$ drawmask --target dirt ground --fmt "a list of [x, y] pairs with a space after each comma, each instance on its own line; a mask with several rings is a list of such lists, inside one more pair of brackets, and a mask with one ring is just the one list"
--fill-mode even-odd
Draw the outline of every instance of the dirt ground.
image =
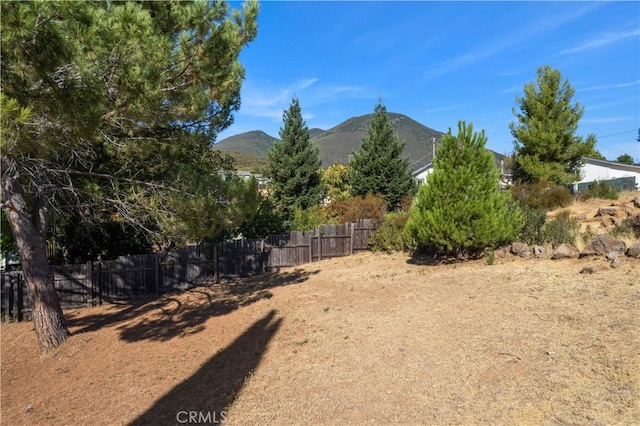
[[[485, 260], [435, 266], [429, 259], [399, 254], [390, 255], [366, 253], [346, 258], [325, 260], [266, 276], [249, 278], [167, 295], [162, 298], [65, 312], [73, 335], [54, 355], [40, 355], [30, 322], [1, 325], [1, 424], [6, 425], [124, 425], [225, 424], [229, 425], [442, 424], [536, 424], [638, 425], [640, 416], [640, 260], [625, 258], [621, 267], [613, 269], [603, 258], [566, 260], [497, 258], [492, 266]], [[591, 266], [595, 272], [584, 273], [584, 266]]]

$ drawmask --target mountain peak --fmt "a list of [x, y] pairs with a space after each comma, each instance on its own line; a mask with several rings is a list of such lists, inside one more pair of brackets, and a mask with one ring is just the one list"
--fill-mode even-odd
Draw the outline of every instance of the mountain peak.
[[[311, 140], [319, 149], [323, 167], [328, 167], [333, 164], [347, 164], [351, 154], [359, 149], [362, 143], [362, 139], [368, 128], [373, 113], [350, 118], [326, 131], [314, 128], [309, 131]], [[403, 114], [387, 112], [390, 122], [397, 132], [400, 140], [405, 146], [403, 153], [404, 157], [409, 159], [410, 168], [414, 170], [422, 166], [431, 160], [434, 144], [440, 141], [443, 133], [427, 127]], [[215, 144], [214, 148], [222, 151], [233, 152], [238, 152], [262, 158], [266, 158], [268, 151], [277, 139], [260, 130], [255, 130], [226, 138]]]

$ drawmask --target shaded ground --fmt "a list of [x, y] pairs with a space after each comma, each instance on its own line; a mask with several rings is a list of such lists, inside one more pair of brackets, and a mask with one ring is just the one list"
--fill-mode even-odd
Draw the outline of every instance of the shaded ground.
[[[640, 260], [625, 258], [621, 267], [614, 269], [602, 258], [554, 261], [542, 259], [497, 258], [491, 267], [485, 260], [438, 266], [428, 259], [369, 253], [346, 258], [327, 260], [273, 274], [171, 294], [157, 300], [144, 300], [65, 312], [73, 335], [54, 355], [41, 356], [30, 322], [1, 325], [1, 425], [164, 425], [185, 424], [273, 425], [312, 424], [547, 424], [640, 425]], [[571, 216], [586, 214], [586, 222], [597, 228], [600, 220], [592, 218], [602, 200], [572, 207]], [[583, 273], [588, 265], [595, 273]]]
[[[628, 259], [616, 270], [601, 259], [557, 261], [544, 260], [498, 259], [492, 267], [482, 260], [458, 265], [423, 266], [404, 255], [363, 255], [314, 263], [280, 275], [203, 288], [139, 304], [90, 308], [67, 313], [75, 335], [53, 356], [42, 357], [38, 351], [31, 323], [2, 324], [2, 425], [66, 425], [181, 424], [192, 410], [209, 424], [226, 419], [226, 424], [453, 424], [640, 424], [640, 318], [640, 261]], [[586, 264], [596, 269], [594, 274], [579, 273]]]

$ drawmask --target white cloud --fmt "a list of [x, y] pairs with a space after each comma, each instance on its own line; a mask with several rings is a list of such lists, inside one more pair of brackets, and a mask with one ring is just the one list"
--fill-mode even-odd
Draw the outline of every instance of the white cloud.
[[615, 43], [621, 40], [632, 37], [636, 37], [640, 35], [640, 29], [634, 29], [615, 33], [609, 33], [603, 34], [598, 37], [590, 39], [571, 48], [560, 51], [555, 55], [564, 55], [578, 53], [598, 49]]
[[458, 70], [463, 69], [489, 58], [493, 57], [509, 49], [522, 44], [526, 41], [541, 34], [548, 34], [556, 29], [564, 26], [568, 23], [577, 19], [600, 6], [598, 3], [584, 5], [581, 7], [572, 7], [564, 10], [563, 13], [559, 13], [550, 18], [546, 16], [532, 22], [509, 36], [487, 42], [484, 46], [481, 46], [469, 52], [439, 63], [427, 66], [425, 76], [427, 79], [437, 77]]
[[640, 86], [640, 80], [636, 80], [630, 82], [611, 84], [607, 85], [593, 86], [579, 89], [580, 92], [592, 91], [601, 90], [607, 90], [623, 88], [636, 86]]

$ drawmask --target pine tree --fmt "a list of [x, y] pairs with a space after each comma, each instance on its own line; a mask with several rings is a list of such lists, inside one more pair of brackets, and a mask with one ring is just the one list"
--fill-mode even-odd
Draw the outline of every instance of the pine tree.
[[306, 209], [320, 203], [322, 196], [319, 150], [310, 143], [309, 130], [302, 117], [301, 109], [298, 98], [294, 97], [288, 110], [283, 113], [283, 126], [280, 130], [280, 140], [274, 144], [268, 154], [267, 170], [271, 178], [270, 190], [275, 203], [288, 219], [292, 220], [296, 209]]
[[[208, 194], [221, 183], [214, 162], [203, 158], [216, 134], [228, 127], [240, 105], [240, 90], [245, 71], [238, 59], [242, 49], [257, 36], [258, 2], [251, 0], [242, 5], [242, 10], [231, 10], [226, 2], [0, 2], [1, 25], [1, 134], [2, 207], [16, 244], [29, 293], [37, 339], [43, 351], [54, 349], [67, 339], [69, 332], [58, 299], [45, 247], [55, 215], [79, 211], [83, 217], [97, 217], [92, 213], [111, 209], [118, 217], [144, 227], [149, 219], [157, 224], [175, 220], [175, 193], [191, 203], [194, 188]], [[220, 211], [229, 204], [228, 189], [223, 187], [216, 208]], [[200, 165], [203, 174], [194, 173], [192, 165]], [[189, 215], [199, 219], [203, 213]]]
[[416, 186], [408, 166], [408, 158], [402, 159], [402, 153], [405, 145], [399, 141], [398, 136], [389, 121], [385, 106], [379, 101], [375, 108], [367, 133], [363, 138], [363, 142], [359, 151], [355, 153], [349, 168], [349, 179], [351, 186], [351, 192], [353, 196], [365, 196], [369, 194], [380, 194], [385, 200], [387, 209], [392, 210], [395, 206], [399, 205], [404, 197], [415, 194]]
[[578, 128], [578, 123], [585, 109], [579, 104], [571, 102], [575, 92], [567, 80], [562, 81], [561, 71], [545, 66], [537, 70], [537, 83], [532, 82], [525, 85], [523, 97], [516, 97], [516, 104], [520, 111], [512, 110], [519, 123], [510, 122], [510, 128], [515, 140], [515, 149], [514, 180], [526, 183], [534, 183], [544, 181], [552, 185], [568, 184], [578, 180], [583, 157], [602, 158], [601, 154], [595, 150], [596, 138], [591, 133], [584, 142], [582, 137], [574, 135]]
[[519, 231], [521, 218], [519, 210], [511, 204], [509, 194], [499, 190], [499, 181], [500, 173], [494, 162], [493, 155], [485, 149], [486, 139], [484, 132], [474, 134], [472, 125], [460, 122], [458, 126], [458, 135], [453, 137], [451, 130], [444, 136], [440, 145], [439, 155], [434, 159], [434, 169], [425, 184], [420, 186], [418, 194], [410, 212], [410, 217], [404, 231], [419, 244], [433, 248], [444, 254], [460, 257], [480, 255], [485, 248], [512, 241]]

